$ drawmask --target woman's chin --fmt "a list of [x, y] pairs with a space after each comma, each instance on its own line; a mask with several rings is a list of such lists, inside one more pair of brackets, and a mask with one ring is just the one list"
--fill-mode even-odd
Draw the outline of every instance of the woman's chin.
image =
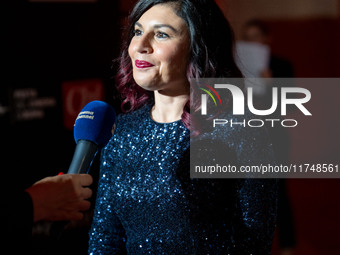
[[154, 91], [159, 89], [158, 83], [156, 82], [156, 78], [140, 79], [136, 78], [134, 78], [134, 79], [137, 85], [138, 85], [142, 88], [149, 91]]
[[153, 91], [158, 90], [158, 86], [157, 86], [154, 84], [150, 83], [146, 83], [138, 82], [136, 80], [137, 85], [144, 89], [148, 91]]

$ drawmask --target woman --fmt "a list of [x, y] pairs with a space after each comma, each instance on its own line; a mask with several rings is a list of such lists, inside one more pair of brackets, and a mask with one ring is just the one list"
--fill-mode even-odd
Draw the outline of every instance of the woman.
[[[130, 25], [120, 59], [120, 70], [118, 75], [119, 89], [124, 99], [122, 106], [127, 113], [118, 117], [114, 136], [102, 151], [101, 168], [96, 205], [90, 235], [89, 254], [269, 254], [274, 229], [276, 202], [276, 182], [271, 180], [225, 180], [189, 179], [189, 138], [190, 132], [189, 95], [190, 91], [189, 78], [210, 77], [240, 77], [241, 75], [233, 60], [232, 35], [229, 24], [213, 1], [203, 0], [139, 0], [130, 17]], [[238, 163], [243, 162], [251, 163], [263, 159], [272, 159], [271, 147], [262, 131], [251, 131], [236, 127], [219, 139], [228, 141]], [[195, 108], [195, 102], [191, 102], [191, 106]]]

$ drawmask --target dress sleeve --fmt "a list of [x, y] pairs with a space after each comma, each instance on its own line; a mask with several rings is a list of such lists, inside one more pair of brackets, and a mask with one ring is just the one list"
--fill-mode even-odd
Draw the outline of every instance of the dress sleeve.
[[126, 254], [126, 249], [125, 244], [126, 238], [125, 231], [118, 217], [113, 208], [114, 202], [112, 198], [112, 175], [111, 177], [112, 169], [111, 164], [106, 159], [105, 150], [103, 148], [100, 166], [100, 174], [93, 219], [91, 228], [89, 234], [89, 244], [88, 253], [92, 255], [99, 254], [103, 255], [106, 254]]
[[276, 222], [277, 206], [277, 181], [273, 179], [244, 179], [239, 181], [238, 195], [239, 203], [240, 222], [238, 227], [240, 236], [236, 237], [238, 246], [242, 246], [242, 250], [244, 250], [245, 254], [259, 254], [263, 255], [270, 254]]
[[[272, 243], [276, 225], [278, 193], [278, 188], [277, 179], [271, 179], [249, 178], [247, 179], [239, 179], [237, 184], [238, 210], [240, 222], [238, 227], [240, 230], [239, 242], [243, 248], [245, 254], [253, 254], [270, 255]], [[275, 159], [271, 143], [268, 136], [266, 129], [246, 129], [241, 142], [243, 148], [239, 151], [239, 163], [246, 165], [258, 165], [262, 163], [275, 165]]]

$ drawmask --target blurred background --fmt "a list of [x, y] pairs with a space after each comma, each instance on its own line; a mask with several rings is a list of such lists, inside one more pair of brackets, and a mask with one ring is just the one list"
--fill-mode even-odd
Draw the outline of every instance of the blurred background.
[[[125, 19], [136, 1], [132, 0], [14, 0], [1, 2], [1, 42], [2, 80], [0, 88], [0, 134], [2, 149], [1, 159], [2, 181], [2, 190], [9, 193], [13, 189], [24, 189], [43, 177], [67, 171], [75, 146], [73, 138], [73, 124], [77, 115], [84, 105], [93, 100], [103, 100], [112, 104], [118, 113], [120, 109], [113, 77], [116, 73], [117, 65], [113, 60], [118, 57], [121, 43], [120, 38]], [[284, 77], [340, 77], [340, 0], [216, 0], [233, 27], [236, 40], [246, 40], [246, 24], [250, 21], [258, 21], [265, 30], [265, 43], [270, 49], [270, 54], [289, 66], [291, 72]], [[340, 226], [340, 179], [288, 179], [284, 184], [285, 205], [288, 209], [282, 216], [288, 215], [287, 227], [285, 231], [276, 233], [272, 253], [277, 254], [315, 255], [324, 254], [340, 254], [339, 232]], [[301, 163], [328, 163], [340, 158], [340, 116], [331, 116], [324, 114], [322, 119], [312, 119], [307, 129], [289, 129], [285, 145], [287, 156], [284, 162]], [[35, 254], [57, 254], [71, 244], [50, 232], [50, 226], [37, 225], [35, 229]], [[328, 108], [339, 109], [340, 83], [337, 89], [328, 90], [321, 87], [313, 87], [313, 94], [320, 99], [313, 106], [313, 99], [310, 106], [311, 112], [326, 112]], [[265, 74], [274, 77], [276, 73], [272, 68]], [[86, 246], [84, 250], [74, 254], [86, 254]], [[86, 239], [86, 225], [82, 242]], [[292, 112], [291, 116], [298, 119], [296, 113]], [[58, 241], [63, 240], [64, 246]]]

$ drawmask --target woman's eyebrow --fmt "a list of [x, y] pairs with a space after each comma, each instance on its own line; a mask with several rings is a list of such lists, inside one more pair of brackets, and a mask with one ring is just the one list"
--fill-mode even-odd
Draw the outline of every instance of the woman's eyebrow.
[[[170, 25], [166, 24], [155, 24], [153, 27], [157, 29], [159, 28], [166, 27], [172, 30], [173, 32], [178, 33], [178, 32], [175, 28]], [[135, 24], [137, 26], [141, 28], [143, 28], [142, 24], [137, 21]]]
[[178, 32], [175, 28], [170, 25], [166, 24], [158, 24], [154, 25], [154, 28], [159, 28], [166, 27], [170, 29], [174, 32], [177, 33]]
[[134, 25], [141, 27], [142, 28], [143, 27], [138, 21], [134, 23], [136, 24]]

